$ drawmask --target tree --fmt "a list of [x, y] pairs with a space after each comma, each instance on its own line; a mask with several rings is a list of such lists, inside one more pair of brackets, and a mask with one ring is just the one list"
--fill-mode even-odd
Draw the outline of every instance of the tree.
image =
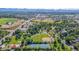
[[70, 45], [71, 45], [71, 44], [75, 39], [75, 37], [73, 36], [69, 36], [64, 39], [65, 41], [66, 39], [66, 43]]
[[79, 42], [74, 44], [74, 49], [75, 49], [79, 51]]
[[64, 51], [71, 51], [72, 50], [69, 46], [65, 45], [64, 46]]

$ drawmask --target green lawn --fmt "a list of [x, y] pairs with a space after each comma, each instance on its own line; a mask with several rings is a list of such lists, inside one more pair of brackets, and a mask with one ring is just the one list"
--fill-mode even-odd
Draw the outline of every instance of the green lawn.
[[12, 36], [12, 38], [10, 42], [10, 44], [16, 44], [17, 42], [16, 37], [14, 36]]
[[46, 19], [44, 20], [32, 20], [32, 22], [39, 22], [50, 23], [54, 23], [55, 21], [54, 20]]
[[44, 33], [39, 33], [41, 34], [37, 34], [32, 36], [31, 37], [34, 43], [35, 42], [42, 42], [42, 38], [49, 37], [48, 34]]
[[16, 38], [17, 37], [13, 36], [11, 38], [10, 44], [17, 44], [21, 43], [22, 39], [16, 40]]
[[14, 18], [0, 18], [0, 24], [3, 25], [1, 24], [6, 24], [8, 22], [15, 22], [17, 20]]

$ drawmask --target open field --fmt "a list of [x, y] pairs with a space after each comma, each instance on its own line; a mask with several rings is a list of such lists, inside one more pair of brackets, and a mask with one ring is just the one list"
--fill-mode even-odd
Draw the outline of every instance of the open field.
[[17, 37], [13, 36], [12, 37], [10, 44], [19, 44], [21, 40], [16, 40], [16, 38]]
[[14, 30], [15, 29], [24, 22], [22, 19], [22, 21], [15, 18], [1, 18], [0, 21], [0, 28], [6, 30]]
[[17, 20], [14, 18], [0, 18], [0, 25], [1, 25], [5, 24], [9, 22], [15, 22]]
[[41, 34], [37, 34], [32, 36], [31, 37], [34, 43], [35, 42], [41, 42], [45, 39], [46, 41], [46, 37], [48, 39], [49, 38], [49, 40], [50, 40], [49, 36], [47, 35], [49, 34], [43, 33], [39, 33]]
[[46, 20], [32, 20], [32, 22], [41, 22], [50, 23], [54, 23], [54, 20], [48, 19], [44, 19]]

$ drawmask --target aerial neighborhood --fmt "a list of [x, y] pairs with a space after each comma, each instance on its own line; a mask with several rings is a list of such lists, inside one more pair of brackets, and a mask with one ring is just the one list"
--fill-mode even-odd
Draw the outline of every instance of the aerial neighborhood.
[[[30, 9], [30, 12], [29, 9], [23, 9], [23, 12], [22, 9], [9, 9], [3, 8], [1, 9], [0, 10], [0, 51], [79, 51], [79, 12], [78, 12], [79, 10], [51, 10], [43, 9], [45, 10], [39, 9], [41, 10]], [[3, 10], [5, 11], [2, 11]], [[70, 12], [71, 11], [73, 12]]]

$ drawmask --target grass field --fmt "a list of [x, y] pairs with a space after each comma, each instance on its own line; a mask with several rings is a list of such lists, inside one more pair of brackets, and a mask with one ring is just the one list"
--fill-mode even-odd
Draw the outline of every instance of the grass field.
[[9, 44], [17, 44], [21, 43], [22, 39], [16, 40], [16, 38], [17, 37], [13, 36], [12, 35], [11, 40]]
[[14, 18], [0, 18], [0, 25], [5, 24], [8, 22], [15, 22], [17, 20]]
[[46, 19], [44, 20], [32, 20], [32, 22], [41, 22], [50, 23], [54, 23], [54, 20]]
[[34, 43], [35, 42], [42, 42], [42, 38], [46, 38], [49, 37], [48, 34], [44, 33], [39, 33], [41, 34], [37, 34], [32, 36], [31, 37]]

